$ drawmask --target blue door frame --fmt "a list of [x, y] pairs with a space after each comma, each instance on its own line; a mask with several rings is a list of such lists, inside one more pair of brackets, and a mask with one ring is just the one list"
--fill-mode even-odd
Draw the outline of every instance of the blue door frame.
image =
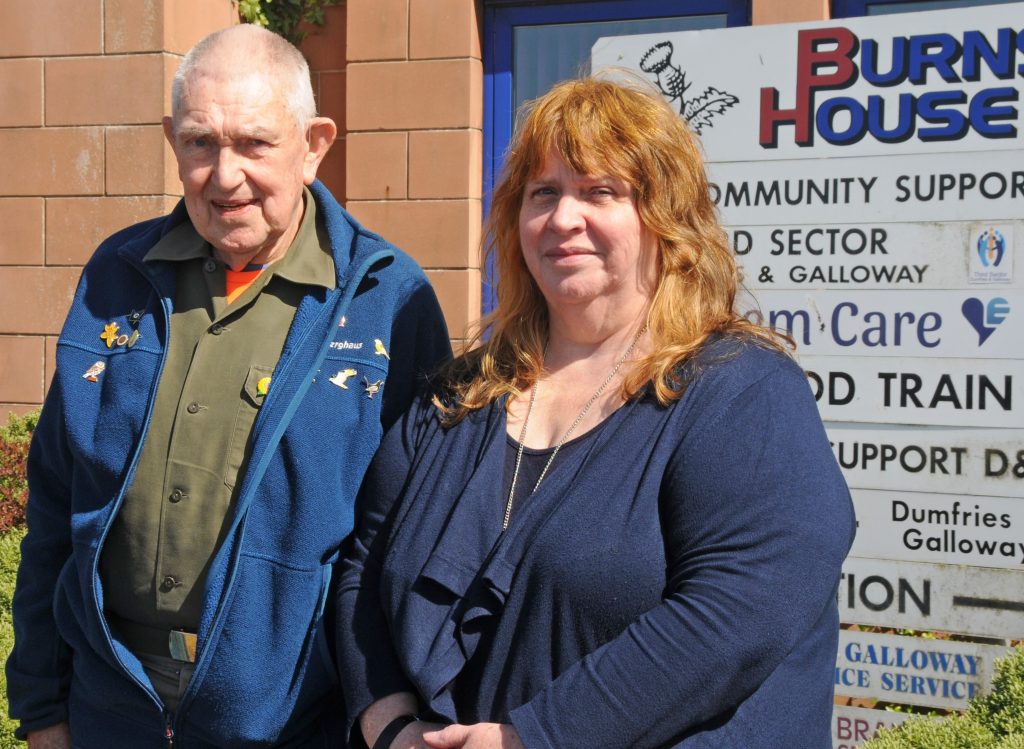
[[[512, 134], [513, 108], [513, 31], [516, 26], [661, 18], [715, 14], [726, 16], [728, 27], [750, 25], [750, 0], [590, 0], [586, 2], [525, 2], [521, 0], [488, 0], [484, 8], [484, 74], [483, 175], [484, 215], [488, 213], [491, 192], [501, 165], [502, 157]], [[485, 278], [482, 299], [485, 314], [493, 308], [493, 294]]]

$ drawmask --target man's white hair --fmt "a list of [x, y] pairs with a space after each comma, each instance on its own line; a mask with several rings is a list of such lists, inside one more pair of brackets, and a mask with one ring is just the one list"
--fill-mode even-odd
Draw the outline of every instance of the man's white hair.
[[176, 124], [181, 112], [185, 82], [206, 60], [209, 55], [225, 44], [235, 44], [244, 49], [249, 57], [252, 71], [263, 73], [280, 83], [282, 94], [301, 131], [305, 131], [307, 123], [317, 115], [308, 64], [301, 52], [284, 38], [266, 29], [250, 24], [240, 24], [209, 34], [194, 45], [185, 56], [173, 79], [172, 86], [172, 121]]

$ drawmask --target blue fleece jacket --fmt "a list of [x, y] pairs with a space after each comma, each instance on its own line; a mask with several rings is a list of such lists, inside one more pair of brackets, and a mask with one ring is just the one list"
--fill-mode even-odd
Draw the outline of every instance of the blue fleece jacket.
[[[21, 720], [19, 735], [69, 719], [76, 748], [163, 747], [172, 733], [175, 748], [339, 746], [344, 714], [333, 663], [328, 601], [339, 547], [352, 528], [354, 497], [386, 427], [404, 411], [415, 392], [417, 376], [450, 354], [446, 330], [435, 296], [420, 268], [401, 251], [357, 224], [318, 182], [310, 187], [329, 234], [337, 276], [336, 290], [313, 287], [300, 303], [251, 436], [251, 455], [228, 531], [210, 567], [204, 592], [195, 674], [171, 723], [137, 658], [112, 635], [103, 615], [104, 595], [97, 567], [103, 544], [132, 476], [147, 431], [165, 354], [175, 288], [174, 264], [142, 261], [148, 249], [188, 215], [181, 204], [169, 216], [132, 226], [106, 239], [86, 266], [58, 343], [56, 371], [30, 451], [28, 525], [14, 602], [15, 646], [6, 666], [11, 715]], [[99, 335], [110, 321], [129, 331], [132, 311], [142, 311], [139, 340], [133, 347], [108, 347]], [[346, 390], [330, 381], [337, 370], [357, 369]], [[368, 393], [362, 382], [385, 381], [378, 394]], [[100, 374], [83, 376], [98, 363], [106, 366]], [[391, 359], [374, 351], [379, 338]]]
[[829, 745], [838, 623], [835, 586], [855, 528], [850, 496], [829, 445], [806, 379], [797, 365], [777, 353], [729, 338], [706, 346], [699, 370], [681, 399], [666, 408], [647, 395], [624, 405], [581, 447], [555, 466], [502, 532], [506, 423], [503, 401], [474, 413], [446, 431], [426, 398], [388, 433], [367, 475], [358, 529], [339, 582], [339, 663], [351, 717], [387, 693], [409, 690], [420, 695], [425, 711], [443, 720], [512, 722], [527, 749], [783, 748], [820, 749]]

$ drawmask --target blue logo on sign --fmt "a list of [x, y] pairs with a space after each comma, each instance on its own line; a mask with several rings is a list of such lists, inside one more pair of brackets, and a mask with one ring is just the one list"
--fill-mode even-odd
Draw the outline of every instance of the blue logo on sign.
[[998, 267], [1002, 261], [1005, 251], [1006, 244], [1005, 239], [1001, 232], [991, 227], [980, 235], [977, 241], [977, 249], [981, 262], [984, 267]]
[[1000, 296], [989, 300], [986, 306], [980, 299], [971, 297], [965, 300], [962, 305], [962, 312], [965, 318], [979, 335], [979, 346], [983, 344], [1006, 318], [1010, 310], [1008, 301]]

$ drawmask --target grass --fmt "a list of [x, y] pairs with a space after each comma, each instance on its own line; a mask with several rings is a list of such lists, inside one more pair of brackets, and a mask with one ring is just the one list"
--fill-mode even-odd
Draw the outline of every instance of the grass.
[[[17, 569], [20, 556], [20, 544], [25, 532], [24, 528], [17, 528], [0, 534], [0, 658], [5, 663], [13, 644], [13, 628], [11, 606]], [[0, 715], [0, 749], [12, 749], [24, 745], [13, 737], [17, 723], [9, 719], [6, 708], [7, 702], [6, 675], [0, 671], [0, 698], [4, 707]]]

